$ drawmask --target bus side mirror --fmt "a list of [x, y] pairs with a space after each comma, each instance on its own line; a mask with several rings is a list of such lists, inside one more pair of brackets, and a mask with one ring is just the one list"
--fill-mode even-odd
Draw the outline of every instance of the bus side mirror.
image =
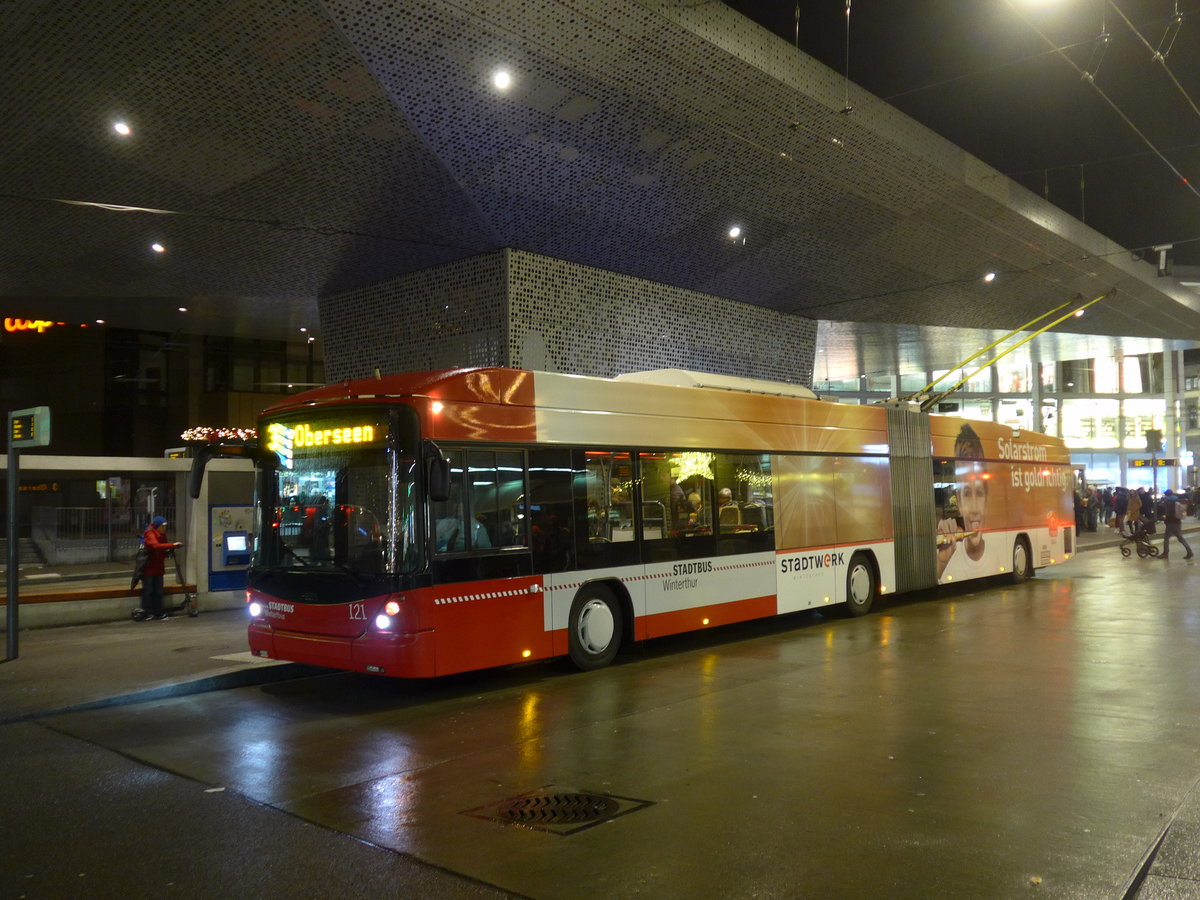
[[428, 478], [428, 495], [430, 500], [437, 502], [444, 502], [450, 499], [450, 475], [449, 460], [440, 457], [430, 458]]
[[444, 502], [450, 499], [450, 467], [449, 460], [444, 457], [438, 447], [432, 441], [425, 441], [425, 453], [427, 461], [427, 486], [429, 499], [435, 502]]

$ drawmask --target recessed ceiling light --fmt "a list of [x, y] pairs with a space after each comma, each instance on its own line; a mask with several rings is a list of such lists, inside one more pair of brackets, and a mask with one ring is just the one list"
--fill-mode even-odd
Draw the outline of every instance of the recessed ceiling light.
[[735, 239], [741, 236], [742, 230], [740, 226], [735, 225], [729, 229], [728, 235], [731, 239]]
[[112, 126], [114, 131], [125, 138], [131, 134], [131, 128], [125, 121], [116, 121]]
[[150, 245], [152, 250], [159, 254], [164, 253], [166, 249], [165, 246], [158, 242], [155, 242]]
[[988, 283], [994, 281], [996, 277], [996, 272], [988, 272], [983, 276], [983, 280]]
[[492, 78], [492, 82], [495, 88], [502, 91], [506, 91], [512, 86], [513, 80], [510, 72], [504, 69], [499, 69], [494, 72]]

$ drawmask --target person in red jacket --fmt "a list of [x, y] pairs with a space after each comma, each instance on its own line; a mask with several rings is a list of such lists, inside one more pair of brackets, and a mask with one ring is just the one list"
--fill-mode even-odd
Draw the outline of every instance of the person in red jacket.
[[142, 600], [141, 607], [144, 612], [144, 620], [168, 618], [163, 609], [163, 588], [165, 569], [165, 559], [169, 550], [182, 546], [182, 542], [167, 542], [166, 537], [167, 520], [161, 516], [156, 516], [143, 534], [142, 539], [148, 555], [142, 574]]

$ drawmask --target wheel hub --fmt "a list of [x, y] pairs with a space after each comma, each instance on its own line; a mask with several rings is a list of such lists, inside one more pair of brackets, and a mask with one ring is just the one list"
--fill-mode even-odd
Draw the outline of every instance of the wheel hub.
[[849, 577], [850, 595], [850, 601], [860, 605], [870, 597], [870, 586], [871, 578], [870, 574], [865, 566], [860, 565], [852, 569]]
[[615, 630], [615, 621], [611, 610], [606, 603], [598, 600], [590, 600], [582, 609], [579, 617], [578, 636], [582, 646], [592, 653], [602, 652], [611, 643]]

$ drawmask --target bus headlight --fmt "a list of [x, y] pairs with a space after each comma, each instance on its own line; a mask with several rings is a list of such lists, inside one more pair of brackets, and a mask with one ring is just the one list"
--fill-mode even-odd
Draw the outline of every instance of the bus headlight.
[[263, 612], [263, 608], [261, 604], [257, 602], [251, 602], [248, 606], [248, 611], [252, 618], [259, 618]]
[[392, 621], [390, 617], [383, 614], [381, 614], [376, 617], [375, 622], [376, 627], [381, 630], [387, 630], [392, 626]]

